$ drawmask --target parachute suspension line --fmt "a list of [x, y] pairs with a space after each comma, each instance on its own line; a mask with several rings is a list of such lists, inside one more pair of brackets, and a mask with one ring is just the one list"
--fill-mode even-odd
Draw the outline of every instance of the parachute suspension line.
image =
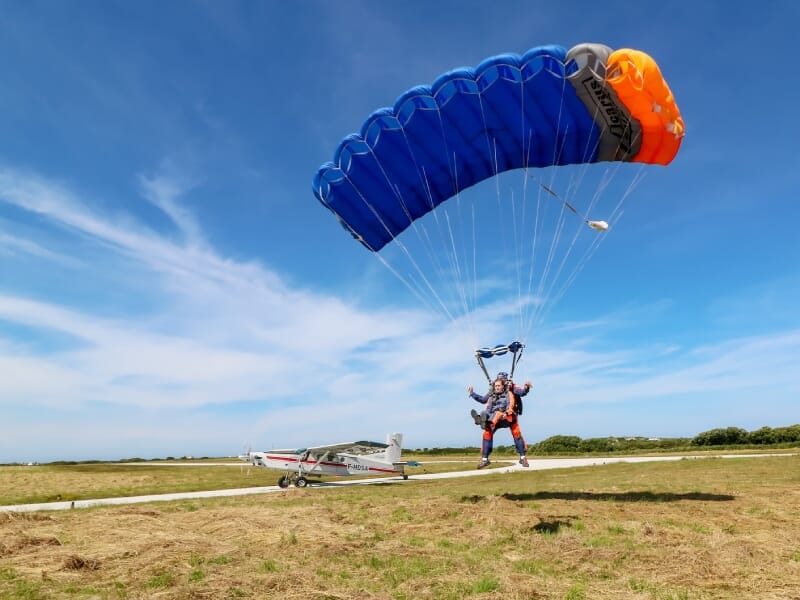
[[[556, 269], [554, 277], [547, 290], [547, 296], [551, 307], [555, 305], [566, 290], [566, 288], [574, 279], [577, 271], [581, 271], [584, 262], [580, 261], [571, 274], [567, 278], [567, 283], [563, 286], [560, 294], [553, 294], [553, 290], [558, 283], [568, 259], [575, 247], [579, 235], [584, 231], [582, 227], [577, 227], [568, 248], [563, 255], [561, 261]], [[599, 243], [596, 236], [591, 247]]]
[[[441, 277], [445, 270], [444, 266], [439, 262], [440, 254], [434, 247], [434, 243], [425, 224], [415, 220], [412, 223], [412, 228], [418, 234], [418, 238], [422, 241], [430, 263], [433, 267], [434, 271]], [[425, 191], [425, 197], [437, 227], [441, 230], [438, 212], [434, 210], [434, 207], [430, 185], [424, 166], [420, 168], [414, 155], [409, 145], [409, 151], [413, 158], [418, 175]]]
[[[384, 178], [389, 186], [394, 192], [396, 199], [417, 235], [421, 239], [418, 229], [414, 226], [415, 222], [411, 217], [410, 211], [397, 185], [392, 183], [378, 156], [377, 156], [372, 149], [370, 151]], [[396, 241], [396, 236], [392, 234], [386, 223], [378, 214], [375, 208], [369, 202], [357, 187], [351, 181], [359, 196], [364, 203], [371, 211], [394, 241]], [[397, 245], [404, 253], [425, 282], [427, 287], [433, 291], [432, 287], [425, 277], [416, 261], [412, 258], [410, 253], [405, 245], [398, 242]], [[433, 292], [436, 299], [442, 304], [441, 299]], [[384, 257], [381, 257], [383, 264], [388, 264]], [[398, 274], [397, 270], [389, 269]], [[428, 195], [430, 197], [430, 192], [427, 187]], [[444, 313], [449, 314], [446, 308]], [[406, 285], [409, 283], [403, 280]]]
[[[427, 289], [435, 303], [428, 301], [424, 303], [435, 308], [437, 304], [445, 316], [454, 322], [455, 318], [423, 269], [404, 243], [398, 240], [397, 236], [393, 235], [385, 222], [381, 219], [376, 210], [366, 199], [357, 186], [353, 185], [363, 202], [368, 207], [391, 236], [393, 242], [402, 252], [413, 267], [423, 284], [416, 283], [416, 290], [406, 278], [402, 276], [398, 270], [392, 267], [382, 255], [375, 253], [383, 264], [409, 288], [418, 298], [423, 295], [420, 291]], [[437, 258], [438, 254], [433, 250], [431, 241], [426, 228], [421, 225], [417, 228], [416, 221], [411, 220], [410, 211], [399, 190], [396, 185], [392, 185], [386, 172], [378, 157], [373, 154], [376, 163], [395, 193], [396, 199], [411, 223], [411, 227], [420, 240], [427, 248], [429, 256], [433, 257], [432, 264], [441, 271]], [[427, 176], [423, 167], [421, 176], [430, 204], [432, 205], [432, 196]]]
[[[471, 313], [467, 296], [467, 288], [466, 283], [462, 274], [461, 262], [459, 258], [449, 213], [445, 212], [445, 216], [450, 242], [452, 261], [452, 266], [456, 274], [458, 292], [462, 305], [464, 315], [468, 318]], [[460, 192], [456, 192], [456, 204], [459, 216], [461, 213], [460, 208]], [[458, 171], [454, 168], [454, 180], [457, 189], [459, 187], [458, 180]], [[457, 159], [454, 152], [453, 160], [453, 164], [456, 164]]]
[[[499, 228], [502, 247], [502, 255], [508, 256], [509, 251], [508, 244], [507, 228], [503, 218], [503, 211], [502, 192], [498, 175], [499, 171], [498, 150], [497, 138], [489, 133], [491, 130], [488, 123], [487, 117], [482, 95], [478, 95], [481, 118], [483, 122], [483, 128], [489, 160], [493, 170], [493, 174], [497, 207], [497, 212], [500, 224]], [[518, 271], [519, 269], [518, 261], [514, 261]], [[516, 226], [512, 220], [512, 227]], [[499, 289], [503, 290], [502, 284]]]
[[521, 359], [524, 348], [524, 344], [518, 344], [519, 348], [515, 351], [513, 351], [512, 366], [509, 375], [509, 379], [513, 381], [515, 371], [516, 367]]
[[[373, 151], [373, 156], [379, 166], [384, 177], [394, 192], [400, 206], [408, 219], [412, 229], [419, 240], [430, 256], [434, 257], [434, 266], [437, 253], [433, 251], [431, 240], [425, 227], [416, 223], [412, 218], [407, 204], [404, 200], [396, 184], [392, 183], [378, 156]], [[441, 308], [444, 314], [452, 319], [448, 309], [433, 287], [420, 266], [413, 258], [405, 245], [399, 242], [395, 244], [401, 249], [425, 285], [417, 284], [415, 295], [419, 296], [424, 289], [428, 289], [432, 297]], [[408, 153], [412, 159], [421, 184], [430, 207], [433, 208], [431, 192], [425, 174], [411, 148], [405, 128], [401, 124], [401, 129]], [[385, 257], [377, 254], [383, 264], [389, 268], [406, 286], [413, 290], [407, 280], [401, 276], [398, 270], [390, 266]], [[431, 302], [426, 299], [425, 304], [432, 306]], [[396, 241], [396, 236], [392, 235], [392, 240]]]
[[[444, 313], [452, 320], [452, 317], [446, 307], [436, 293], [417, 263], [413, 258], [405, 245], [398, 241], [397, 246], [401, 249], [415, 269], [422, 278], [428, 288], [438, 302]], [[392, 235], [390, 230], [386, 223], [371, 203], [367, 199], [355, 183], [350, 179], [348, 175], [344, 175], [348, 180], [362, 202], [373, 214], [377, 220], [391, 236], [396, 241], [396, 236]], [[390, 271], [419, 298], [424, 300], [421, 296], [400, 273], [389, 265], [385, 258], [378, 253], [373, 251], [373, 252]], [[346, 224], [348, 223], [338, 214], [336, 215]]]
[[[553, 302], [554, 306], [565, 294], [577, 278], [578, 275], [597, 251], [605, 236], [595, 236], [579, 261], [565, 282], [555, 295]], [[612, 163], [605, 171], [592, 197], [588, 210], [593, 208], [619, 171], [623, 163]], [[628, 185], [620, 200], [607, 218], [615, 224], [621, 216], [621, 209], [624, 202], [630, 195], [644, 176], [644, 165], [640, 165], [638, 170], [632, 181]], [[588, 165], [580, 171], [582, 172], [579, 182], [584, 178]]]
[[[540, 315], [543, 320], [548, 312], [558, 304], [575, 282], [578, 276], [598, 250], [606, 235], [595, 236], [559, 289], [553, 294], [546, 310]], [[645, 169], [646, 165], [642, 164], [639, 168], [614, 208], [607, 217], [614, 227], [621, 217], [623, 204], [643, 179], [646, 174]], [[590, 211], [618, 173], [622, 163], [611, 164], [605, 171], [601, 180], [598, 184], [590, 203]], [[588, 165], [585, 165], [579, 178], [579, 182], [584, 178]], [[556, 277], [554, 283], [558, 281], [560, 277]], [[580, 182], [576, 186], [580, 187]]]
[[[492, 157], [495, 174], [495, 185], [496, 197], [500, 222], [500, 238], [502, 239], [504, 256], [508, 254], [508, 228], [503, 218], [503, 206], [499, 179], [496, 175], [499, 171], [498, 163], [497, 142], [496, 138], [492, 138], [492, 146], [493, 152]], [[512, 249], [514, 258], [513, 263], [516, 268], [517, 279], [519, 279], [519, 254], [517, 245], [516, 222], [516, 217], [514, 207], [514, 198], [512, 189], [511, 194], [511, 203], [512, 215], [510, 221], [510, 227], [512, 231]], [[502, 282], [499, 289], [503, 290]], [[483, 122], [486, 124], [485, 117]], [[518, 308], [518, 315], [520, 314]]]
[[[474, 332], [473, 311], [470, 307], [469, 284], [466, 278], [468, 261], [466, 250], [464, 256], [460, 257], [455, 238], [449, 212], [444, 212], [447, 228], [447, 232], [450, 244], [448, 255], [450, 259], [450, 267], [456, 278], [456, 291], [463, 310], [462, 316], [466, 319], [467, 327]], [[448, 154], [447, 159], [455, 189], [456, 213], [461, 224], [460, 231], [464, 230], [459, 178], [458, 157], [456, 152], [449, 149], [443, 121], [440, 110], [437, 110], [442, 138], [445, 145], [445, 150]], [[477, 299], [473, 298], [473, 306]]]
[[520, 236], [518, 232], [518, 220], [516, 212], [516, 200], [513, 188], [510, 193], [511, 199], [512, 223], [514, 254], [514, 260], [516, 274], [517, 314], [517, 331], [520, 331], [523, 325], [523, 310], [522, 293], [521, 289], [522, 283], [521, 247]]
[[[526, 216], [528, 203], [527, 201], [528, 189], [527, 178], [529, 153], [529, 149], [525, 142], [524, 123], [521, 123], [522, 133], [521, 138], [523, 141], [522, 155], [523, 169], [522, 192], [522, 211], [520, 235], [524, 239], [527, 220]], [[532, 265], [528, 263], [527, 270], [527, 281], [526, 292], [523, 296], [523, 285], [524, 281], [522, 272], [520, 268], [519, 286], [518, 291], [519, 295], [521, 320], [520, 327], [520, 332], [523, 339], [527, 338], [525, 327], [527, 317], [530, 283], [532, 276]]]
[[[477, 345], [477, 321], [476, 312], [479, 300], [478, 287], [478, 242], [484, 238], [478, 236], [480, 232], [476, 210], [475, 198], [466, 203], [469, 210], [468, 216], [469, 222], [467, 223], [460, 206], [458, 214], [460, 221], [460, 229], [465, 241], [472, 241], [463, 248], [463, 261], [465, 277], [463, 284], [463, 299], [465, 311], [465, 321], [474, 345]], [[454, 244], [453, 253], [456, 249]]]
[[[391, 235], [391, 231], [384, 220], [380, 215], [373, 205], [369, 202], [355, 183], [350, 179], [349, 175], [345, 173], [345, 178], [352, 186], [365, 206], [371, 211], [378, 222], [383, 226], [387, 233]], [[344, 220], [342, 216], [337, 213], [337, 217], [349, 227], [350, 225]], [[374, 252], [374, 250], [370, 247], [369, 249]]]
[[[452, 321], [456, 321], [450, 312], [448, 308], [436, 291], [435, 287], [431, 284], [423, 269], [419, 265], [403, 242], [394, 237], [393, 241], [398, 248], [400, 248], [424, 284], [424, 286], [418, 286], [418, 288], [427, 289], [441, 309], [442, 313]], [[382, 263], [388, 267], [391, 272], [398, 276], [402, 282], [406, 284], [409, 289], [413, 289], [396, 269], [392, 268], [383, 256], [379, 253], [375, 253]], [[431, 302], [424, 302], [430, 306]], [[415, 294], [419, 297], [419, 293]]]
[[[541, 299], [535, 312], [536, 313], [540, 312], [542, 305], [547, 302], [547, 297], [543, 293], [550, 269], [555, 256], [555, 250], [558, 246], [560, 239], [560, 235], [563, 228], [564, 214], [562, 207], [546, 258], [545, 265], [538, 283], [537, 290], [537, 296]], [[561, 83], [562, 87], [561, 98], [558, 108], [558, 116], [556, 124], [556, 134], [551, 165], [554, 167], [560, 163], [560, 159], [565, 146], [565, 142], [569, 129], [569, 123], [566, 126], [562, 135], [561, 130], [561, 125], [564, 107], [564, 98], [567, 82], [566, 78], [563, 78]], [[551, 174], [551, 184], [555, 178], [555, 168]], [[540, 203], [542, 199], [540, 191], [538, 200]]]
[[566, 280], [558, 290], [553, 295], [552, 300], [546, 310], [542, 313], [541, 318], [544, 319], [551, 309], [557, 305], [576, 280], [579, 275], [596, 252], [605, 237], [606, 236], [596, 236], [585, 251], [576, 265], [572, 270]]
[[[419, 223], [425, 232], [426, 248], [430, 260], [440, 279], [446, 276], [446, 268], [441, 264], [440, 259], [441, 252], [434, 248], [434, 242], [428, 233], [428, 229], [424, 225], [424, 223]], [[430, 207], [430, 212], [433, 216], [434, 222], [440, 232], [442, 227], [439, 217], [439, 213], [435, 209], [433, 202], [433, 198], [427, 173], [424, 167], [421, 168], [421, 174], [427, 199]]]
[[[513, 189], [511, 191], [511, 225], [513, 233], [514, 258], [516, 281], [516, 289], [517, 323], [516, 330], [518, 334], [524, 334], [523, 330], [525, 318], [525, 304], [523, 300], [523, 270], [522, 251], [523, 229], [525, 222], [525, 210], [526, 206], [524, 184], [521, 201], [520, 216], [517, 215], [517, 199]], [[524, 89], [521, 71], [518, 86], [518, 91], [520, 99], [519, 126], [519, 138], [522, 142], [520, 149], [521, 164], [527, 168], [527, 155], [524, 141], [525, 137]]]
[[[537, 251], [540, 233], [542, 226], [540, 208], [541, 210], [540, 193], [537, 197], [531, 248], [529, 266], [528, 282], [526, 294], [530, 298], [532, 294]], [[523, 332], [526, 338], [531, 329], [533, 316], [539, 299], [533, 299], [533, 303], [526, 315], [526, 323]], [[527, 187], [529, 167], [526, 166], [523, 175], [524, 179], [523, 186], [527, 204]], [[530, 153], [533, 143], [532, 137], [534, 133], [530, 129], [528, 137], [530, 141], [527, 152]], [[526, 160], [526, 165], [530, 163]], [[528, 155], [527, 159], [531, 157]]]
[[[536, 318], [543, 319], [544, 313], [556, 304], [563, 294], [552, 296], [552, 290], [559, 280], [566, 264], [575, 246], [577, 239], [583, 228], [578, 227], [566, 252], [565, 252], [545, 295], [547, 302], [542, 304]], [[587, 217], [579, 212], [568, 200], [560, 196], [548, 186], [540, 181], [540, 187], [551, 196], [557, 199], [571, 212], [578, 217], [585, 223], [591, 225]], [[584, 164], [579, 168], [577, 177], [571, 175], [567, 187], [567, 196], [572, 189], [579, 190], [588, 170], [588, 166]], [[599, 144], [599, 135], [593, 147], [591, 143], [591, 137], [587, 137], [583, 158], [585, 159], [592, 154]], [[567, 282], [574, 280], [574, 276], [583, 266], [578, 266], [567, 278]], [[593, 206], [598, 196], [596, 192], [588, 210]], [[559, 223], [559, 231], [563, 230], [562, 223]], [[562, 286], [563, 292], [567, 290]]]
[[[565, 212], [566, 208], [562, 205], [555, 227], [545, 261], [544, 267], [537, 286], [537, 296], [540, 300], [534, 312], [534, 317], [532, 321], [532, 325], [536, 323], [538, 318], [545, 306], [549, 303], [549, 298], [545, 290], [548, 286], [548, 281], [553, 263], [555, 260], [556, 253], [565, 224]], [[557, 141], [554, 148], [553, 166], [559, 164], [564, 145], [564, 141]], [[569, 129], [569, 123], [565, 128], [563, 138], [556, 137], [561, 140], [565, 139]], [[560, 122], [562, 102], [559, 109], [559, 126], [556, 132], [560, 132]], [[541, 202], [542, 198], [540, 189], [539, 196], [539, 202]], [[553, 173], [551, 180], [556, 176]]]
[[[508, 241], [507, 228], [503, 218], [503, 207], [499, 178], [497, 174], [499, 170], [498, 165], [497, 140], [493, 136], [492, 141], [492, 146], [493, 152], [492, 157], [495, 174], [495, 178], [496, 197], [500, 222], [500, 237], [502, 241], [503, 254], [507, 256], [509, 251], [508, 248]], [[518, 260], [515, 259], [518, 255], [516, 244], [516, 229], [513, 208], [513, 193], [511, 205], [512, 209], [511, 228], [514, 233], [512, 237], [512, 249], [515, 257], [514, 264], [519, 272]], [[484, 124], [486, 125], [485, 115], [484, 117]], [[503, 289], [501, 284], [501, 290]]]
[[[564, 208], [576, 215], [585, 223], [594, 229], [602, 230], [607, 229], [607, 223], [601, 222], [591, 222], [583, 215], [567, 200], [561, 197], [553, 191], [555, 172], [550, 177], [550, 187], [540, 182], [541, 188], [562, 203], [562, 208], [543, 273], [537, 289], [540, 300], [529, 324], [531, 328], [540, 321], [543, 317], [560, 299], [582, 269], [584, 264], [593, 253], [584, 255], [584, 259], [576, 265], [566, 279], [565, 283], [554, 296], [553, 291], [561, 278], [565, 267], [575, 247], [579, 235], [583, 228], [578, 227], [567, 249], [563, 254], [560, 262], [548, 284], [555, 257], [555, 249], [560, 242], [560, 238], [566, 224], [564, 218]], [[583, 165], [579, 172], [578, 178], [571, 176], [568, 189], [579, 189], [588, 169], [588, 165]], [[593, 154], [599, 143], [600, 135], [593, 145], [589, 136], [587, 139], [583, 155], [584, 160]], [[560, 132], [560, 126], [562, 111], [564, 107], [563, 98], [567, 83], [566, 76], [562, 81], [562, 101], [559, 105], [559, 112], [557, 132]], [[553, 151], [558, 153], [553, 160], [553, 165], [558, 164], [560, 155], [565, 145], [557, 142]], [[589, 210], [594, 206], [600, 195], [596, 192], [593, 197]], [[600, 241], [593, 238], [591, 245], [595, 250]], [[563, 131], [565, 140], [569, 126]], [[595, 118], [599, 109], [595, 108]], [[538, 199], [541, 201], [541, 192]]]
[[[508, 246], [507, 233], [508, 229], [503, 221], [503, 211], [502, 194], [500, 184], [498, 155], [497, 138], [489, 135], [490, 128], [486, 116], [486, 112], [482, 97], [479, 93], [478, 100], [487, 149], [493, 171], [496, 198], [500, 223], [500, 237], [502, 241], [503, 254], [508, 256]], [[519, 259], [519, 247], [517, 238], [516, 219], [512, 193], [512, 218], [510, 223], [513, 233], [512, 237], [514, 264], [516, 268], [517, 287], [519, 291], [521, 269]], [[518, 320], [522, 320], [522, 302], [516, 302]], [[500, 290], [504, 289], [501, 284]]]
[[[440, 252], [435, 251], [433, 240], [424, 224], [411, 219], [410, 212], [406, 204], [402, 199], [397, 186], [393, 185], [394, 190], [400, 201], [404, 211], [409, 218], [411, 226], [428, 256], [428, 260], [439, 279], [444, 279], [445, 268], [440, 262]], [[392, 236], [392, 240], [401, 249], [421, 280], [424, 285], [417, 284], [418, 290], [426, 290], [435, 301], [434, 306], [438, 305], [445, 316], [453, 322], [456, 320], [445, 302], [431, 283], [424, 270], [414, 258], [405, 245], [397, 241], [396, 236]], [[420, 182], [425, 192], [425, 197], [437, 227], [441, 230], [442, 226], [439, 220], [438, 212], [434, 209], [433, 198], [428, 178], [424, 166], [421, 166], [412, 148], [405, 128], [401, 128], [408, 153], [412, 160]], [[382, 262], [408, 287], [413, 290], [407, 280], [401, 277], [397, 270], [391, 267], [383, 256], [378, 255]], [[425, 305], [432, 306], [431, 301], [426, 301]], [[421, 292], [415, 290], [415, 295], [420, 296]], [[386, 173], [381, 164], [381, 170]]]
[[[438, 253], [434, 251], [432, 241], [427, 228], [424, 224], [420, 223], [414, 222], [411, 227], [420, 242], [425, 250], [435, 271], [442, 271], [443, 270], [438, 263]], [[427, 278], [420, 266], [414, 265], [420, 276], [425, 283], [427, 288], [430, 289], [434, 287], [427, 281]], [[410, 252], [408, 252], [404, 245], [397, 243], [404, 251], [412, 264], [414, 263], [410, 256]], [[441, 305], [444, 302], [439, 298], [437, 299]], [[395, 236], [392, 241], [396, 240]]]
[[[576, 228], [567, 248], [561, 255], [561, 259], [555, 268], [552, 276], [548, 281], [543, 277], [542, 282], [546, 289], [543, 293], [544, 300], [535, 315], [534, 324], [542, 321], [551, 308], [555, 306], [566, 288], [562, 287], [563, 292], [559, 295], [552, 292], [561, 280], [565, 268], [575, 248], [579, 235], [586, 230], [579, 224]], [[564, 207], [580, 218], [582, 222], [589, 222], [574, 207], [571, 203], [562, 198], [546, 185], [539, 184], [547, 193], [561, 201]], [[560, 237], [566, 226], [565, 214], [563, 208], [559, 219], [556, 238]], [[567, 187], [568, 190], [580, 188], [582, 176], [577, 178], [571, 177]], [[582, 269], [581, 261], [566, 278], [568, 283], [574, 280], [574, 276]], [[548, 259], [547, 269], [548, 277], [554, 263]], [[595, 237], [593, 244], [598, 243]]]
[[484, 363], [483, 358], [480, 353], [480, 351], [476, 351], [476, 357], [477, 361], [491, 387], [492, 382], [491, 378], [487, 369]]
[[[398, 248], [400, 248], [424, 284], [424, 286], [420, 285], [414, 281], [414, 285], [386, 260], [384, 256], [376, 252], [373, 253], [385, 267], [401, 281], [415, 296], [432, 309], [436, 310], [436, 303], [444, 315], [452, 321], [455, 320], [418, 264], [414, 259], [405, 245], [395, 237], [393, 240]], [[423, 293], [424, 288], [427, 288], [429, 295]], [[435, 303], [430, 300], [431, 296], [435, 301]]]
[[533, 240], [534, 242], [531, 249], [531, 259], [530, 273], [528, 285], [528, 295], [533, 297], [533, 304], [527, 315], [526, 333], [531, 331], [536, 313], [542, 301], [541, 294], [541, 284], [542, 272], [537, 266], [537, 261], [541, 262], [540, 256], [544, 249], [542, 240], [542, 236], [545, 226], [541, 190], [537, 190], [537, 195], [535, 208]]
[[[544, 314], [557, 304], [566, 293], [598, 248], [602, 240], [595, 237], [556, 293], [552, 294], [554, 287], [561, 278], [564, 267], [574, 248], [579, 234], [582, 228], [578, 228], [568, 250], [564, 255], [545, 296], [547, 302], [542, 304], [542, 308], [536, 316], [543, 318]], [[608, 228], [608, 224], [603, 221], [590, 221], [586, 215], [579, 213], [571, 203], [554, 192], [551, 188], [540, 182], [540, 186], [549, 194], [563, 203], [565, 207], [591, 227], [601, 232]], [[580, 190], [589, 168], [589, 164], [583, 164], [579, 170], [577, 177], [571, 176], [566, 197], [570, 197], [570, 190]], [[606, 169], [603, 180], [597, 187], [587, 208], [588, 215], [599, 200], [602, 192], [609, 184], [611, 178], [606, 178], [610, 169]], [[593, 145], [591, 141], [591, 137], [587, 138], [583, 158], [588, 159], [596, 150], [599, 144], [599, 135]], [[598, 119], [599, 107], [595, 107], [594, 122], [602, 122]], [[621, 167], [621, 162], [614, 165], [616, 173]], [[607, 218], [616, 220], [614, 213]]]
[[[514, 259], [516, 280], [517, 332], [519, 337], [526, 338], [525, 323], [527, 315], [528, 305], [523, 294], [524, 268], [523, 253], [523, 241], [527, 239], [525, 232], [527, 200], [525, 183], [523, 178], [523, 187], [519, 210], [520, 214], [517, 214], [517, 197], [512, 188], [510, 196], [511, 212], [511, 225], [513, 233]], [[519, 139], [522, 140], [520, 147], [520, 159], [524, 169], [528, 169], [530, 154], [530, 147], [526, 147], [525, 124], [524, 83], [520, 72], [519, 89], [520, 102], [519, 123]], [[528, 265], [529, 278], [532, 271], [532, 265]]]
[[[440, 255], [443, 253], [435, 251], [433, 241], [424, 225], [420, 223], [420, 227], [424, 230], [426, 242], [426, 249], [428, 253], [429, 259], [439, 280], [443, 280], [447, 277], [446, 272], [446, 268], [440, 262]], [[421, 276], [424, 280], [427, 287], [444, 309], [446, 314], [451, 322], [455, 322], [456, 318], [447, 307], [445, 302], [436, 291], [434, 286], [433, 286], [422, 271], [418, 269]], [[441, 233], [443, 227], [438, 212], [433, 209], [434, 220]], [[428, 196], [432, 199], [428, 178], [423, 166], [423, 176]], [[450, 262], [452, 268], [452, 257], [449, 255]]]
[[[473, 274], [472, 279], [472, 293], [473, 305], [477, 307], [478, 297], [477, 274], [477, 233], [475, 207], [474, 203], [470, 205], [471, 211], [472, 249], [472, 270]], [[474, 323], [470, 320], [470, 326], [473, 339], [476, 338], [477, 334], [476, 328]]]
[[[362, 200], [378, 219], [397, 246], [404, 254], [424, 283], [424, 287], [419, 285], [414, 295], [420, 296], [419, 289], [428, 289], [447, 317], [453, 320], [452, 315], [419, 265], [405, 244], [397, 240], [397, 236], [393, 235], [387, 225], [379, 216], [375, 208], [366, 199], [357, 186], [353, 185]], [[407, 204], [401, 194], [398, 187], [392, 183], [378, 156], [371, 152], [386, 181], [394, 192], [397, 201], [410, 223], [418, 238], [423, 241], [418, 228], [414, 226], [415, 221], [411, 219], [411, 214]], [[400, 278], [403, 283], [412, 290], [410, 283], [395, 269], [390, 267], [390, 271]], [[383, 264], [389, 267], [388, 261], [377, 253]], [[425, 187], [430, 195], [429, 187]], [[423, 227], [423, 233], [428, 233]], [[434, 252], [430, 251], [431, 255], [435, 256]]]
[[[397, 271], [383, 256], [378, 253], [373, 253], [383, 265], [400, 281], [406, 286], [408, 290], [424, 304], [435, 310], [437, 310], [435, 305], [431, 303], [430, 298], [422, 293]], [[445, 306], [440, 302], [439, 302], [442, 311], [447, 317], [451, 318]]]
[[612, 211], [611, 218], [617, 221], [621, 215], [622, 205], [635, 190], [645, 177], [646, 175], [646, 164], [641, 164], [638, 170], [634, 176], [617, 204]]
[[[513, 190], [510, 191], [511, 195], [511, 206], [512, 212], [510, 223], [507, 223], [504, 218], [503, 201], [500, 185], [500, 178], [496, 176], [499, 171], [497, 145], [497, 139], [492, 136], [492, 142], [493, 152], [492, 156], [495, 178], [494, 176], [499, 224], [500, 237], [502, 241], [503, 255], [507, 257], [509, 254], [509, 236], [511, 239], [511, 250], [513, 254], [513, 263], [518, 280], [519, 266], [516, 233], [516, 220], [514, 212], [513, 194]], [[505, 278], [505, 270], [504, 270], [500, 288], [502, 297], [505, 291], [505, 285], [502, 283]], [[511, 236], [508, 235], [509, 226], [512, 232]], [[508, 265], [507, 259], [504, 263]], [[486, 124], [485, 116], [484, 123]]]

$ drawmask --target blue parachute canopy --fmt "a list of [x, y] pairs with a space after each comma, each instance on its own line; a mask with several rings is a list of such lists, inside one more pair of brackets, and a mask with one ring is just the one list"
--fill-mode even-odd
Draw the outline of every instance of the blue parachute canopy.
[[391, 108], [379, 109], [366, 119], [359, 134], [347, 135], [335, 152], [334, 161], [321, 166], [313, 183], [316, 197], [337, 216], [343, 226], [369, 249], [377, 252], [418, 218], [467, 187], [511, 169], [592, 162], [596, 159], [599, 131], [594, 120], [566, 78], [577, 69], [575, 61], [569, 61], [564, 47], [550, 45], [535, 48], [522, 55], [504, 54], [487, 59], [474, 69], [461, 68], [441, 75], [431, 86], [418, 86], [403, 93]]

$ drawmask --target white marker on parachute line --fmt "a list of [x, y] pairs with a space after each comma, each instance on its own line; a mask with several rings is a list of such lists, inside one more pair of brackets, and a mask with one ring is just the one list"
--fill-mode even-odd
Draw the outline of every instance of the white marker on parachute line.
[[608, 230], [609, 226], [607, 222], [602, 220], [596, 221], [590, 220], [586, 217], [578, 212], [569, 202], [562, 198], [554, 191], [543, 183], [540, 182], [540, 186], [548, 193], [555, 198], [562, 202], [565, 206], [567, 208], [586, 223], [589, 227], [596, 231], [603, 232]]
[[605, 221], [587, 221], [588, 226], [593, 229], [597, 231], [607, 231], [609, 227], [608, 223]]

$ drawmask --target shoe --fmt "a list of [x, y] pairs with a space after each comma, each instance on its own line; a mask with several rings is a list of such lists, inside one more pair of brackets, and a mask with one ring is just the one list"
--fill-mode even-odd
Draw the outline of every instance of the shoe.
[[472, 409], [470, 413], [476, 425], [480, 425], [481, 423], [481, 419], [479, 415], [476, 410]]
[[480, 416], [480, 420], [478, 424], [479, 424], [482, 429], [486, 429], [487, 427], [487, 414], [483, 412]]
[[522, 467], [529, 467], [529, 463], [526, 457], [521, 457], [518, 463], [522, 465]]
[[479, 464], [477, 467], [477, 469], [482, 469], [490, 465], [492, 463], [487, 459], [483, 459]]

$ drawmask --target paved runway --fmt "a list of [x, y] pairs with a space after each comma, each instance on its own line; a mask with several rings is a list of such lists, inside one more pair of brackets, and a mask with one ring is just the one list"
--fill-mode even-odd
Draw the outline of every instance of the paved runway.
[[[524, 468], [515, 461], [503, 460], [494, 461], [495, 464], [508, 463], [507, 466], [481, 470], [473, 470], [428, 474], [414, 474], [407, 481], [400, 477], [362, 479], [317, 483], [312, 484], [314, 488], [331, 488], [355, 485], [366, 485], [408, 483], [421, 480], [444, 479], [533, 470], [543, 470], [592, 466], [616, 463], [635, 463], [692, 459], [701, 460], [713, 457], [692, 455], [665, 456], [609, 457], [577, 458], [529, 459], [529, 468]], [[119, 505], [189, 499], [195, 499], [281, 492], [290, 491], [276, 486], [267, 486], [236, 489], [203, 491], [111, 498], [0, 506], [1, 512], [26, 512], [52, 510], [65, 510], [108, 505]], [[749, 458], [783, 456], [794, 456], [795, 452], [780, 454], [738, 454], [714, 455], [713, 458]], [[240, 463], [225, 463], [234, 466], [241, 466]], [[456, 462], [454, 461], [426, 461], [429, 462]]]

